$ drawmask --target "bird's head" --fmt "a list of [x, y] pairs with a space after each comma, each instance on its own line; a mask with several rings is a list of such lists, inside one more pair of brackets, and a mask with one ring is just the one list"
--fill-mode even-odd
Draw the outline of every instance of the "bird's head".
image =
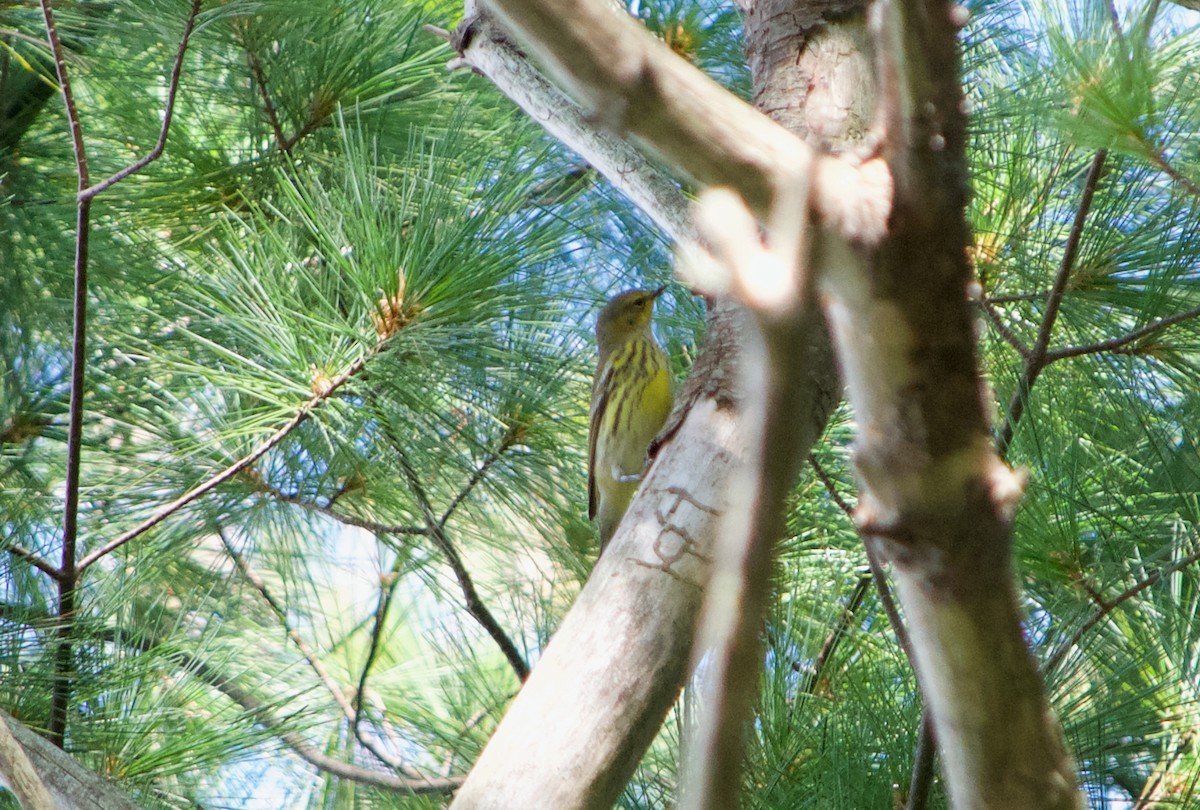
[[654, 301], [667, 289], [663, 286], [652, 290], [640, 289], [624, 292], [610, 299], [600, 313], [596, 325], [596, 338], [602, 354], [632, 336], [647, 331], [652, 318]]

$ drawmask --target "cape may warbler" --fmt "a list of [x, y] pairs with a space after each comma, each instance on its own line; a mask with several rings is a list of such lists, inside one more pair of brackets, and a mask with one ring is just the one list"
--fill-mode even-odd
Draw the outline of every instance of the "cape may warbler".
[[601, 551], [605, 548], [636, 492], [645, 463], [648, 446], [663, 426], [672, 406], [672, 383], [666, 355], [654, 338], [650, 329], [654, 303], [666, 287], [653, 290], [636, 290], [625, 292], [609, 300], [598, 317], [596, 328], [599, 358], [592, 389], [589, 442], [589, 518], [598, 519]]

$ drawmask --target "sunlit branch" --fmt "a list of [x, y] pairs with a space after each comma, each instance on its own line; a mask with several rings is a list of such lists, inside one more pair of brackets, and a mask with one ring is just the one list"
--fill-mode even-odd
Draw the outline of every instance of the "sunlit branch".
[[468, 66], [482, 74], [551, 135], [581, 156], [634, 204], [643, 211], [677, 244], [692, 244], [695, 240], [689, 212], [690, 202], [675, 180], [656, 167], [639, 151], [617, 134], [605, 130], [574, 101], [545, 78], [490, 15], [480, 14], [474, 3], [468, 3], [462, 23], [451, 33], [434, 28], [432, 32], [452, 43], [460, 55], [449, 67]]
[[46, 786], [42, 781], [26, 753], [15, 738], [4, 717], [0, 717], [0, 771], [5, 777], [6, 786], [10, 787], [21, 807], [27, 810], [56, 810], [57, 805], [52, 798]]

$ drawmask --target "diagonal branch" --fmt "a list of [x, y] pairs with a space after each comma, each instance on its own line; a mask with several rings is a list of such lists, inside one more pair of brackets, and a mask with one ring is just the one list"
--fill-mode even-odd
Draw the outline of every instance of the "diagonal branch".
[[57, 806], [22, 746], [18, 742], [9, 726], [7, 717], [0, 717], [0, 775], [3, 775], [6, 786], [10, 787], [21, 807], [27, 810], [54, 810]]
[[1011, 399], [1005, 421], [996, 441], [999, 455], [1005, 457], [1013, 438], [1016, 427], [1023, 415], [1026, 402], [1034, 384], [1047, 364], [1047, 356], [1050, 340], [1076, 259], [1086, 220], [1107, 159], [1107, 150], [1100, 149], [1094, 155], [1054, 282], [1046, 297], [1045, 308], [1035, 343], [1026, 357], [1023, 372]]
[[1027, 360], [1032, 355], [1032, 350], [1021, 341], [1004, 322], [1001, 314], [991, 300], [983, 299], [980, 304], [985, 313], [999, 334], [1020, 357]]
[[1045, 359], [1046, 365], [1061, 360], [1091, 354], [1120, 351], [1129, 345], [1172, 326], [1200, 316], [1200, 306], [1171, 316], [1164, 317], [1152, 323], [1120, 337], [1085, 345], [1058, 349], [1047, 352]]
[[218, 531], [218, 535], [225, 549], [243, 576], [252, 585], [275, 615], [288, 637], [297, 648], [329, 692], [352, 727], [355, 739], [381, 762], [397, 770], [404, 770], [403, 763], [378, 747], [361, 733], [358, 725], [356, 711], [337, 681], [325, 666], [323, 661], [293, 626], [284, 608], [273, 595], [265, 581], [234, 546], [223, 531]]
[[288, 494], [255, 475], [254, 483], [257, 488], [279, 502], [297, 506], [307, 511], [326, 516], [340, 523], [380, 535], [424, 535], [428, 533], [425, 528], [398, 524], [385, 523], [357, 516], [335, 509], [330, 506], [347, 490], [340, 490], [328, 499], [327, 503], [323, 505], [306, 499], [297, 494]]
[[292, 625], [285, 609], [274, 596], [263, 579], [240, 552], [236, 549], [223, 530], [217, 530], [219, 539], [240, 573], [250, 583], [274, 614], [288, 637], [301, 653], [335, 700], [348, 720], [352, 720], [354, 715], [353, 708], [338, 683], [329, 672], [315, 652]]
[[493, 14], [551, 68], [552, 73], [568, 85], [601, 126], [631, 135], [668, 163], [669, 167], [705, 185], [734, 187], [758, 215], [767, 216], [777, 196], [792, 192], [799, 177], [811, 177], [813, 209], [840, 233], [870, 242], [884, 233], [890, 200], [879, 192], [890, 184], [873, 160], [859, 166], [817, 153], [806, 143], [713, 81], [662, 43], [626, 13], [615, 13], [610, 5], [589, 0], [485, 0], [479, 4]]
[[80, 192], [80, 199], [89, 199], [94, 197], [144, 168], [159, 158], [164, 150], [173, 116], [175, 102], [182, 70], [182, 64], [203, 0], [193, 0], [191, 8], [178, 46], [167, 89], [167, 97], [159, 137], [154, 147], [142, 158], [100, 182]]
[[400, 443], [388, 430], [389, 437], [397, 454], [402, 474], [422, 513], [429, 537], [444, 555], [453, 572], [460, 587], [468, 613], [478, 622], [499, 647], [519, 680], [525, 681], [529, 674], [529, 667], [519, 651], [479, 596], [477, 589], [457, 550], [438, 521], [426, 492]]
[[277, 147], [282, 152], [287, 152], [285, 145], [289, 141], [283, 131], [282, 126], [268, 89], [265, 73], [259, 60], [253, 48], [243, 41], [243, 45], [246, 55], [248, 66], [263, 103], [263, 108], [276, 140]]
[[201, 680], [224, 694], [248, 712], [259, 723], [272, 730], [301, 758], [321, 771], [351, 781], [409, 795], [445, 794], [454, 791], [463, 782], [462, 777], [401, 777], [372, 770], [339, 760], [324, 753], [299, 732], [286, 728], [286, 724], [248, 690], [203, 661], [185, 653], [179, 653], [180, 664]]
[[649, 216], [675, 242], [681, 244], [693, 242], [695, 238], [690, 220], [689, 201], [677, 182], [650, 163], [643, 154], [615, 134], [601, 130], [574, 101], [552, 84], [531, 63], [491, 15], [474, 13], [469, 3], [467, 14], [453, 35], [439, 32], [456, 46], [460, 58], [451, 66], [466, 65], [484, 75], [546, 131], [573, 150], [603, 174], [612, 185]]
[[1200, 551], [1197, 551], [1175, 562], [1157, 569], [1113, 598], [1102, 602], [1098, 608], [1055, 653], [1048, 658], [1043, 666], [1043, 671], [1050, 672], [1057, 668], [1071, 649], [1078, 645], [1084, 635], [1120, 606], [1157, 583], [1164, 577], [1188, 567], [1200, 561]]
[[26, 548], [20, 544], [10, 540], [3, 543], [3, 550], [7, 552], [14, 557], [24, 560], [56, 581], [62, 577], [62, 572], [50, 562], [31, 550]]
[[273, 448], [279, 444], [301, 425], [340, 388], [364, 369], [369, 359], [381, 350], [382, 344], [378, 344], [361, 357], [350, 364], [346, 371], [331, 380], [301, 406], [293, 417], [249, 453], [226, 468], [159, 509], [143, 522], [89, 553], [79, 562], [79, 571], [83, 570], [162, 522], [183, 508], [248, 468]]
[[[519, 433], [519, 427], [513, 426], [506, 430], [496, 448], [489, 452], [485, 459], [477, 468], [437, 521], [439, 527], [444, 528], [447, 522], [456, 510], [482, 481], [491, 467], [511, 448]], [[427, 529], [422, 532], [427, 534]]]

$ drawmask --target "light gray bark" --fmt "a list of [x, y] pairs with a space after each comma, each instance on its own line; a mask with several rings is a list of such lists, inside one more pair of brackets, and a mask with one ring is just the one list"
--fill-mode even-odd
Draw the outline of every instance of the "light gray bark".
[[[1, 710], [0, 721], [5, 724], [31, 764], [33, 770], [50, 795], [51, 806], [57, 810], [139, 810], [139, 805], [100, 776], [84, 767], [67, 754]], [[15, 775], [4, 773], [4, 781], [11, 785]], [[42, 810], [37, 805], [29, 805], [27, 810]]]
[[[918, 677], [933, 715], [952, 798], [960, 808], [1070, 808], [1078, 804], [1071, 767], [1021, 633], [1010, 562], [1012, 509], [1020, 484], [990, 448], [966, 291], [965, 132], [952, 6], [933, 0], [879, 0], [876, 27], [813, 37], [793, 76], [778, 76], [778, 85], [813, 89], [792, 125], [808, 128], [809, 140], [842, 156], [819, 152], [718, 88], [602, 0], [492, 0], [488, 5], [572, 88], [596, 121], [628, 134], [678, 171], [706, 185], [731, 185], [769, 227], [798, 183], [808, 184], [811, 214], [817, 225], [808, 264], [816, 275], [860, 426], [855, 462], [863, 488], [859, 522], [891, 559], [911, 627]], [[610, 804], [662, 715], [625, 663], [632, 662], [665, 684], [681, 673], [637, 645], [678, 637], [631, 633], [621, 618], [649, 598], [642, 590], [607, 591], [629, 576], [621, 566], [649, 564], [678, 524], [664, 508], [664, 495], [699, 492], [707, 456], [690, 456], [692, 468], [671, 466], [691, 441], [706, 441], [692, 415], [716, 413], [700, 396], [665, 450], [614, 547], [623, 551], [603, 561], [510, 714], [464, 786], [455, 808], [604, 807]], [[773, 2], [750, 7], [747, 29], [765, 25], [755, 59], [771, 60], [770, 51], [789, 36], [769, 37], [772, 25], [803, 31], [813, 7], [834, 11], [848, 4]], [[711, 501], [688, 501], [689, 511], [704, 519], [690, 526], [679, 559], [704, 558], [712, 530]], [[864, 155], [845, 148], [861, 135], [866, 113], [851, 89], [869, 72], [876, 76], [879, 100]], [[682, 622], [696, 604], [678, 595], [664, 609], [667, 624]], [[617, 711], [632, 683], [643, 708]], [[876, 50], [870, 72], [859, 54], [868, 40]], [[603, 727], [609, 729], [594, 756], [583, 753]], [[591, 693], [577, 709], [571, 703], [582, 691]], [[543, 743], [547, 719], [557, 727]], [[730, 285], [745, 296], [753, 284]], [[687, 645], [664, 647], [673, 657]]]

